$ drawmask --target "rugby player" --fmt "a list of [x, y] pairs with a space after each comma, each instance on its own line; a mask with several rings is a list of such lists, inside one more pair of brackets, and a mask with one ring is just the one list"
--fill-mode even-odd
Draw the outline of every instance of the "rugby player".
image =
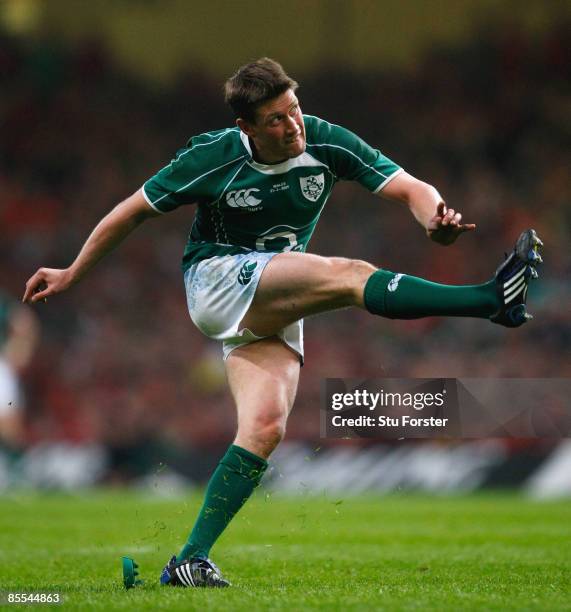
[[513, 250], [489, 281], [479, 285], [449, 286], [390, 271], [359, 260], [318, 256], [304, 252], [335, 182], [351, 179], [381, 197], [407, 205], [430, 239], [442, 245], [450, 245], [463, 233], [474, 231], [476, 225], [463, 223], [461, 213], [447, 206], [434, 187], [414, 177], [350, 131], [316, 117], [302, 114], [296, 84], [274, 60], [263, 58], [241, 67], [225, 84], [225, 97], [236, 117], [236, 126], [194, 136], [172, 161], [102, 219], [87, 240], [74, 262], [66, 269], [40, 268], [28, 281], [23, 300], [35, 303], [71, 287], [142, 222], [188, 204], [198, 205], [182, 261], [190, 317], [205, 335], [221, 341], [229, 386], [236, 405], [238, 424], [236, 437], [210, 479], [201, 510], [186, 544], [168, 563], [161, 576], [161, 584], [187, 586], [228, 586], [228, 582], [208, 556], [214, 543], [257, 486], [266, 470], [269, 456], [283, 438], [288, 415], [294, 403], [303, 356], [303, 318], [350, 305], [387, 318], [408, 319], [430, 316], [476, 317], [514, 328], [529, 320], [525, 304], [529, 279], [537, 276], [535, 267], [541, 260], [538, 250], [541, 244], [533, 230], [524, 231]]
[[11, 459], [17, 459], [25, 446], [25, 420], [24, 416], [25, 398], [20, 379], [22, 373], [30, 364], [39, 339], [39, 323], [35, 314], [28, 306], [24, 306], [19, 303], [18, 299], [0, 290], [0, 449], [5, 451]]

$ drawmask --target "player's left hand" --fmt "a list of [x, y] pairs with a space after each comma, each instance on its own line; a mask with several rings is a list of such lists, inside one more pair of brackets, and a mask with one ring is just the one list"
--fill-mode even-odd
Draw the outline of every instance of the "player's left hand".
[[436, 214], [430, 220], [426, 229], [427, 233], [430, 239], [442, 245], [451, 245], [458, 237], [462, 233], [476, 229], [476, 224], [461, 224], [462, 214], [451, 208], [447, 208], [446, 203], [442, 202], [437, 207]]

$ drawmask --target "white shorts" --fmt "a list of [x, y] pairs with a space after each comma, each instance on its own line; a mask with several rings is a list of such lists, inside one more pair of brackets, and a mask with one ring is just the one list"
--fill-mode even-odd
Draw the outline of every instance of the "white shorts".
[[0, 417], [11, 415], [22, 408], [22, 397], [17, 377], [12, 368], [2, 359], [0, 359]]
[[[209, 258], [191, 266], [186, 272], [184, 276], [188, 307], [191, 319], [206, 336], [223, 342], [223, 356], [225, 360], [235, 348], [262, 339], [247, 328], [238, 329], [252, 302], [262, 273], [266, 265], [277, 253], [265, 253], [253, 251], [245, 254], [229, 255]], [[303, 364], [303, 319], [287, 326], [276, 335], [299, 356]]]

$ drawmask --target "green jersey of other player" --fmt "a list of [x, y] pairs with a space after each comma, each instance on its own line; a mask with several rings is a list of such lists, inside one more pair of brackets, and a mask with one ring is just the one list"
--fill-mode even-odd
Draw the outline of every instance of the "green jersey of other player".
[[183, 258], [183, 270], [208, 257], [246, 252], [250, 250], [276, 252], [296, 250], [305, 251], [321, 212], [337, 180], [356, 180], [371, 192], [377, 192], [402, 171], [396, 164], [346, 129], [309, 115], [303, 115], [306, 133], [306, 150], [301, 155], [273, 165], [259, 163], [254, 160], [248, 137], [238, 128], [209, 132], [192, 138], [170, 163], [144, 184], [143, 193], [148, 203], [159, 212], [168, 212], [182, 205], [197, 203], [198, 208]]

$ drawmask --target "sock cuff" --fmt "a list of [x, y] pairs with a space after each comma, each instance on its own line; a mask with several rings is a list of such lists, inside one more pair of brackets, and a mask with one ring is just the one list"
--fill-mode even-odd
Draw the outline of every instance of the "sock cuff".
[[241, 476], [247, 479], [258, 483], [268, 467], [268, 461], [243, 448], [233, 444], [228, 449], [220, 463], [236, 472]]
[[384, 269], [379, 269], [370, 276], [366, 283], [364, 290], [364, 304], [367, 310], [373, 314], [390, 317], [386, 301], [386, 294], [389, 283], [395, 277], [395, 273]]

